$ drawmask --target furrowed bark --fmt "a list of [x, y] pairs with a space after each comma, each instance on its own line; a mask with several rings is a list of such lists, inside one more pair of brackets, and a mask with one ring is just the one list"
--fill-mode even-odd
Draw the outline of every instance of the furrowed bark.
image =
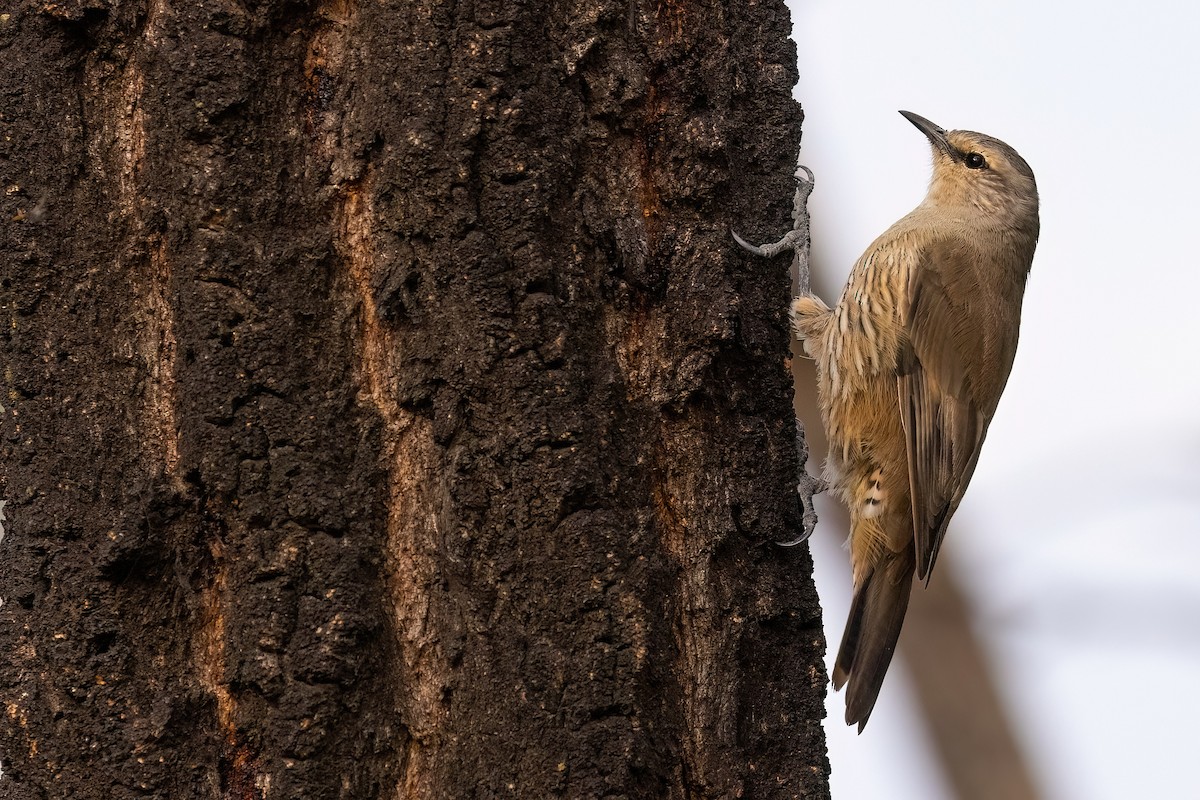
[[787, 354], [788, 277], [730, 246], [728, 227], [776, 229], [787, 217], [801, 113], [789, 96], [796, 66], [784, 4], [411, 2], [400, 8], [354, 2], [178, 4], [88, 0], [23, 4], [1, 16], [0, 252], [4, 374], [0, 484], [8, 518], [0, 556], [0, 699], [0, 797], [82, 798], [826, 797], [820, 617], [806, 548], [775, 548], [801, 528]]

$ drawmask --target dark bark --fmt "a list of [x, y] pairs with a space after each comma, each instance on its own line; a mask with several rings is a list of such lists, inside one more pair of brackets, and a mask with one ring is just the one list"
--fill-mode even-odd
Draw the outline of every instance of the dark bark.
[[403, 5], [67, 0], [13, 3], [0, 17], [0, 242], [4, 380], [0, 479], [8, 520], [0, 551], [0, 798], [825, 797], [823, 641], [806, 548], [774, 548], [800, 529], [787, 357], [787, 270], [737, 253], [727, 227], [760, 234], [786, 223], [801, 112], [789, 97], [796, 69], [784, 3], [418, 1]]

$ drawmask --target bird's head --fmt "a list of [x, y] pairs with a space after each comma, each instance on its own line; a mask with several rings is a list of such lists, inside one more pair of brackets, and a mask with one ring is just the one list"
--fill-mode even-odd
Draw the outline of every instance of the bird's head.
[[926, 135], [933, 148], [933, 174], [925, 203], [942, 208], [974, 208], [1000, 225], [1024, 229], [1033, 226], [1035, 237], [1038, 213], [1038, 196], [1034, 175], [1027, 163], [1012, 147], [994, 137], [971, 131], [947, 131], [913, 112], [901, 111], [904, 116]]

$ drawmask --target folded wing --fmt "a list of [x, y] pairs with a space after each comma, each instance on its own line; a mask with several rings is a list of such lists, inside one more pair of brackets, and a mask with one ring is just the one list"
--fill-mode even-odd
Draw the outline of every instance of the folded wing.
[[977, 296], [958, 287], [953, 296], [965, 299], [956, 303], [945, 289], [946, 276], [970, 272], [930, 260], [955, 256], [932, 251], [912, 274], [908, 289], [907, 309], [902, 319], [907, 337], [900, 349], [897, 367], [898, 402], [906, 440], [914, 530], [917, 578], [928, 579], [951, 517], [959, 505], [975, 468], [992, 409], [981, 409], [973, 393], [972, 374], [982, 357], [984, 332], [970, 304]]

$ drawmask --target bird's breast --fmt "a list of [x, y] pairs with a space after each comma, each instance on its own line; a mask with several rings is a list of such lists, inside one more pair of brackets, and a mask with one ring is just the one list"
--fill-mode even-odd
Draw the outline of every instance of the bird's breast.
[[909, 275], [907, 259], [893, 247], [872, 248], [856, 263], [840, 300], [833, 312], [833, 320], [828, 329], [824, 375], [832, 397], [863, 389], [869, 383], [894, 370], [902, 335], [901, 308]]

